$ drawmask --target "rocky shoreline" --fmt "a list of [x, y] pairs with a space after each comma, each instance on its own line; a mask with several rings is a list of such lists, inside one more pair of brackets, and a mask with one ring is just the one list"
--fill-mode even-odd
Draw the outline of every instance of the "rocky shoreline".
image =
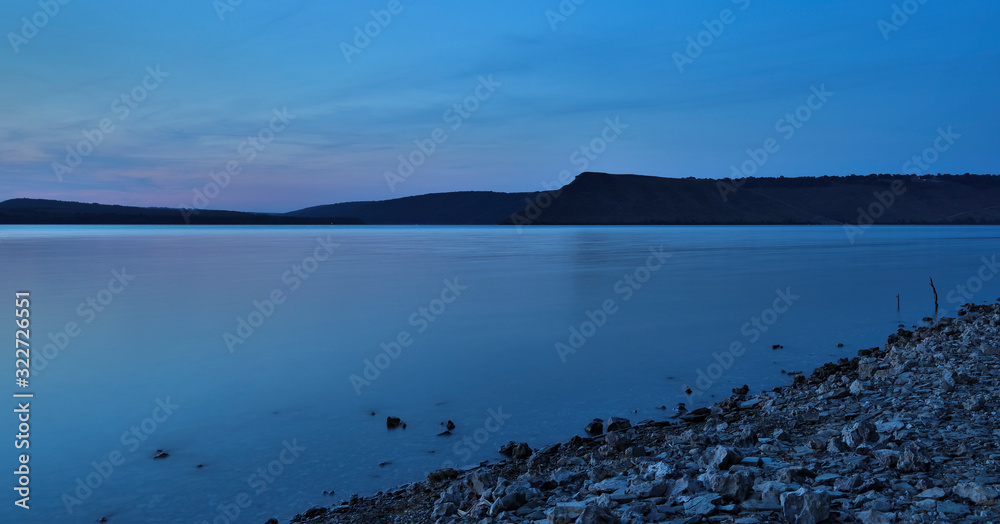
[[997, 412], [1000, 398], [1000, 305], [967, 305], [958, 315], [912, 331], [901, 329], [888, 337], [885, 347], [860, 350], [857, 357], [823, 365], [810, 375], [794, 375], [793, 384], [753, 395], [743, 387], [713, 406], [682, 413], [675, 421], [637, 423], [615, 417], [587, 426], [593, 434], [535, 450], [523, 443], [510, 443], [503, 450], [511, 459], [465, 471], [446, 469], [431, 473], [427, 480], [365, 498], [354, 497], [335, 506], [313, 508], [291, 519], [293, 523], [325, 524], [330, 523], [549, 523], [553, 524], [654, 523], [860, 522], [866, 524], [929, 522], [975, 523], [1000, 522], [1000, 512], [995, 505], [1000, 484]]

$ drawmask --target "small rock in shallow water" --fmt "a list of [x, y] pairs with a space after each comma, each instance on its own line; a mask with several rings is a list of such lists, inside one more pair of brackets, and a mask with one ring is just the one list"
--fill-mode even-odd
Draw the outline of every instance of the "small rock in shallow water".
[[531, 456], [532, 452], [530, 446], [526, 443], [516, 443], [512, 441], [499, 448], [499, 453], [517, 460], [525, 459]]
[[610, 417], [607, 421], [607, 426], [606, 428], [607, 432], [624, 430], [628, 429], [632, 427], [630, 421], [627, 419], [619, 417]]
[[456, 478], [458, 477], [458, 473], [455, 469], [451, 468], [443, 468], [428, 474], [428, 480], [434, 482], [438, 482], [444, 480]]

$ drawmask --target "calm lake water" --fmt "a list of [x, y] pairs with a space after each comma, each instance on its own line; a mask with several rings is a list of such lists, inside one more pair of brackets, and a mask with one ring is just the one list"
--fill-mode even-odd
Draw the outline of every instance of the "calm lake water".
[[[284, 520], [311, 507], [421, 479], [433, 469], [499, 458], [496, 448], [512, 439], [538, 446], [578, 435], [592, 418], [622, 415], [634, 420], [667, 418], [678, 402], [704, 406], [745, 382], [755, 391], [791, 382], [782, 370], [802, 371], [883, 342], [899, 323], [911, 325], [934, 313], [929, 277], [934, 278], [943, 312], [954, 313], [958, 303], [994, 301], [1000, 294], [994, 266], [1000, 227], [873, 227], [850, 242], [841, 227], [574, 227], [517, 229], [505, 227], [31, 227], [0, 228], [0, 288], [10, 301], [1, 333], [14, 339], [14, 292], [30, 290], [32, 306], [31, 511], [15, 509], [9, 487], [0, 517], [3, 522], [90, 522], [107, 515], [110, 522], [261, 522], [273, 516]], [[16, 468], [14, 399], [0, 423], [5, 436], [4, 468]], [[2, 364], [8, 392], [15, 392], [13, 350]], [[385, 417], [400, 416], [408, 428], [387, 431]], [[458, 425], [452, 436], [437, 436], [448, 419]], [[691, 398], [683, 392], [687, 384], [702, 393]], [[154, 461], [158, 448], [170, 456]]]

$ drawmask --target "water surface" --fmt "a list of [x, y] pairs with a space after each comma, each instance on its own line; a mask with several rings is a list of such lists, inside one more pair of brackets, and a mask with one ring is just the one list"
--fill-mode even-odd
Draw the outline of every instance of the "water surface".
[[[14, 510], [8, 501], [0, 517], [7, 522], [92, 522], [105, 515], [113, 522], [261, 522], [273, 516], [284, 520], [310, 507], [420, 479], [433, 468], [497, 458], [496, 448], [511, 439], [539, 445], [578, 435], [593, 417], [665, 418], [677, 403], [706, 404], [747, 382], [754, 391], [790, 382], [782, 371], [807, 371], [824, 362], [882, 343], [900, 322], [911, 326], [934, 312], [928, 277], [933, 277], [946, 313], [965, 300], [958, 286], [974, 301], [995, 301], [1000, 289], [991, 276], [1000, 227], [873, 227], [850, 243], [841, 227], [535, 227], [520, 230], [504, 227], [95, 227], [30, 226], [1, 229], [2, 292], [31, 291], [35, 374], [32, 378], [32, 511]], [[386, 431], [386, 415], [402, 417], [406, 430]], [[447, 419], [459, 425], [451, 437], [437, 437]], [[3, 363], [13, 391], [13, 357]], [[65, 335], [68, 321], [80, 326], [77, 336]], [[12, 469], [16, 457], [10, 448], [3, 460]], [[683, 391], [688, 385], [704, 393], [689, 398]], [[164, 460], [151, 458], [158, 448], [170, 453]], [[238, 319], [256, 324], [251, 335]], [[13, 339], [13, 321], [1, 331]], [[669, 254], [662, 262], [651, 251]], [[3, 425], [13, 432], [12, 415]]]

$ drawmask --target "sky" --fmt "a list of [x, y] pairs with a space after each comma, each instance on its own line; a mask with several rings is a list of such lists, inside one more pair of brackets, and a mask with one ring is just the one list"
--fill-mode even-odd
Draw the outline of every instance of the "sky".
[[278, 212], [343, 201], [386, 199], [433, 192], [465, 190], [530, 191], [562, 185], [583, 171], [705, 178], [735, 177], [734, 172], [772, 177], [893, 173], [1000, 173], [1000, 105], [997, 100], [1000, 71], [1000, 4], [991, 1], [843, 0], [836, 2], [733, 0], [696, 1], [510, 0], [499, 2], [392, 0], [339, 1], [175, 0], [168, 2], [50, 0], [4, 0], [0, 8], [0, 198], [33, 197], [116, 204]]

